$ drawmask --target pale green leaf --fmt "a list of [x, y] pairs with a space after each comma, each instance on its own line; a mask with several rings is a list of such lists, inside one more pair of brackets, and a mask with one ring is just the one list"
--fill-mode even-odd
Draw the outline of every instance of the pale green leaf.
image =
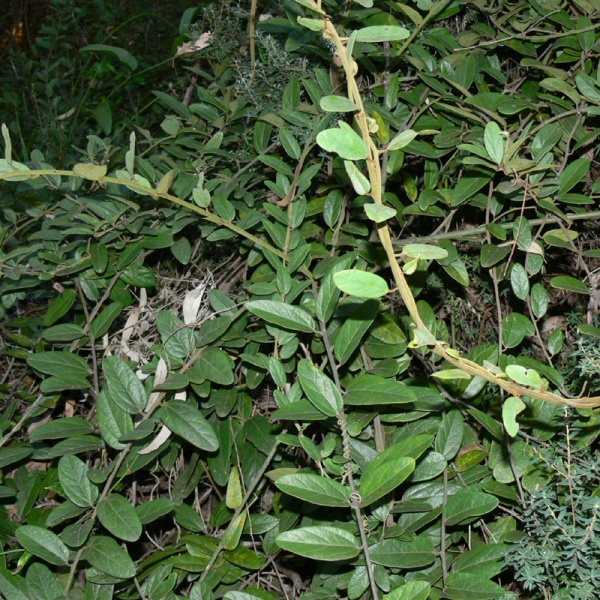
[[370, 272], [353, 269], [340, 271], [333, 275], [333, 279], [336, 286], [343, 292], [355, 297], [368, 298], [379, 298], [390, 292], [389, 291], [387, 284], [383, 278]]

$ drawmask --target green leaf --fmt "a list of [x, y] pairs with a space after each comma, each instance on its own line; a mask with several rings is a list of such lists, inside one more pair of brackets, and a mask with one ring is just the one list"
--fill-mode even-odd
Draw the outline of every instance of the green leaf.
[[80, 435], [92, 434], [95, 431], [93, 425], [81, 417], [70, 417], [66, 418], [57, 418], [41, 425], [32, 430], [29, 436], [30, 441], [34, 442], [49, 439], [62, 439]]
[[575, 278], [570, 276], [555, 276], [550, 281], [550, 285], [556, 289], [564, 290], [576, 293], [586, 294], [590, 294], [590, 290], [586, 284]]
[[83, 47], [79, 49], [79, 52], [91, 52], [110, 55], [114, 57], [134, 72], [137, 68], [137, 61], [132, 54], [122, 48], [104, 44], [91, 44]]
[[486, 493], [473, 490], [469, 488], [466, 488], [449, 497], [446, 506], [445, 515], [446, 525], [451, 526], [472, 521], [481, 516], [490, 512], [496, 508], [499, 502], [498, 498]]
[[499, 166], [502, 164], [504, 156], [505, 144], [505, 137], [502, 132], [502, 131], [497, 123], [493, 121], [489, 121], [485, 126], [484, 135], [484, 142], [486, 151], [492, 160]]
[[132, 542], [138, 540], [142, 533], [142, 525], [135, 510], [126, 498], [118, 494], [110, 494], [99, 502], [97, 509], [97, 515], [100, 521], [105, 528], [116, 537], [123, 540]]
[[565, 81], [561, 79], [551, 77], [540, 81], [539, 86], [550, 91], [555, 91], [565, 95], [567, 97], [575, 104], [575, 106], [579, 105], [581, 101], [581, 97], [575, 88]]
[[531, 289], [531, 304], [532, 310], [536, 318], [540, 319], [547, 313], [549, 302], [548, 294], [543, 285], [539, 283], [535, 283]]
[[443, 594], [445, 598], [452, 600], [490, 600], [503, 597], [507, 591], [497, 584], [489, 580], [474, 574], [468, 573], [450, 573], [447, 578]]
[[57, 535], [50, 531], [41, 527], [29, 525], [25, 525], [18, 528], [15, 533], [16, 539], [23, 548], [32, 554], [54, 565], [63, 566], [69, 561], [69, 551], [67, 547]]
[[361, 497], [360, 506], [366, 507], [393, 490], [406, 480], [411, 473], [415, 470], [415, 459], [408, 457], [403, 457], [395, 460], [372, 461], [363, 470], [359, 489], [359, 493]]
[[192, 383], [202, 384], [205, 381], [211, 381], [218, 384], [226, 386], [234, 383], [234, 362], [224, 351], [219, 348], [213, 346], [203, 347], [194, 360], [192, 367], [187, 371], [187, 375]]
[[76, 505], [82, 507], [89, 507], [93, 506], [98, 496], [98, 489], [90, 481], [88, 477], [89, 469], [82, 460], [72, 454], [61, 458], [58, 464], [58, 472], [59, 480], [67, 498]]
[[100, 165], [77, 163], [73, 168], [73, 172], [78, 176], [84, 179], [93, 181], [97, 181], [101, 179], [106, 175], [107, 171], [107, 165], [98, 166]]
[[481, 249], [480, 260], [481, 266], [485, 268], [489, 268], [500, 262], [510, 253], [511, 249], [509, 246], [497, 246], [493, 244], [484, 244]]
[[167, 498], [158, 498], [156, 499], [147, 501], [135, 507], [135, 511], [141, 524], [145, 525], [152, 522], [169, 513], [176, 507], [173, 501]]
[[396, 216], [397, 210], [393, 208], [380, 204], [373, 203], [371, 204], [365, 204], [364, 209], [369, 219], [377, 223], [381, 223], [386, 221]]
[[354, 378], [345, 386], [346, 393], [344, 397], [344, 402], [349, 405], [359, 405], [363, 406], [374, 405], [400, 404], [414, 402], [417, 400], [414, 389], [403, 384], [395, 380], [387, 379], [374, 375], [368, 374], [361, 374]]
[[525, 300], [529, 293], [529, 279], [525, 268], [519, 263], [515, 263], [512, 267], [510, 277], [512, 290], [519, 300]]
[[27, 362], [31, 367], [41, 372], [49, 375], [62, 376], [73, 375], [77, 377], [87, 377], [89, 373], [89, 366], [86, 360], [76, 354], [60, 351], [48, 351], [33, 354], [28, 357]]
[[418, 134], [418, 132], [409, 129], [401, 132], [394, 137], [389, 143], [387, 147], [387, 151], [391, 151], [403, 149], [411, 143], [415, 139]]
[[271, 418], [275, 420], [306, 421], [324, 420], [328, 417], [321, 411], [316, 409], [310, 401], [302, 399], [301, 400], [285, 405], [272, 413]]
[[431, 588], [429, 583], [425, 581], [413, 581], [400, 586], [384, 596], [382, 600], [428, 600]]
[[349, 160], [359, 160], [368, 158], [368, 149], [366, 144], [361, 137], [350, 128], [338, 128], [322, 130], [317, 136], [316, 140], [319, 146], [328, 152], [333, 152], [339, 155], [342, 159]]
[[[64, 592], [56, 577], [48, 567], [41, 563], [33, 563], [28, 567], [26, 577], [27, 588], [29, 597], [33, 600], [59, 600], [63, 598]], [[12, 599], [18, 596], [8, 596], [4, 595]], [[0, 592], [2, 592], [1, 585]]]
[[105, 536], [94, 536], [90, 540], [83, 553], [82, 557], [94, 567], [105, 574], [122, 579], [128, 579], [134, 577], [136, 573], [136, 568], [128, 553], [112, 538]]
[[359, 345], [363, 337], [374, 321], [380, 309], [380, 304], [378, 300], [369, 299], [361, 303], [352, 310], [335, 336], [334, 345], [334, 355], [342, 365], [347, 362]]
[[464, 430], [464, 423], [462, 415], [459, 410], [450, 410], [443, 418], [438, 431], [435, 442], [435, 450], [442, 455], [448, 460], [452, 460], [456, 455], [461, 447]]
[[32, 454], [32, 448], [27, 446], [14, 446], [0, 449], [0, 469], [6, 466], [22, 460]]
[[441, 260], [448, 257], [448, 251], [442, 247], [426, 244], [407, 244], [402, 249], [402, 253], [407, 256], [424, 260]]
[[212, 427], [197, 408], [190, 402], [179, 400], [171, 400], [159, 410], [158, 416], [170, 430], [198, 448], [211, 452], [216, 452], [219, 448], [219, 443], [217, 435]]
[[245, 305], [248, 311], [261, 318], [267, 322], [290, 330], [311, 333], [315, 331], [316, 325], [313, 318], [307, 311], [302, 308], [280, 302], [265, 300], [249, 301]]
[[54, 376], [45, 379], [40, 385], [41, 391], [46, 394], [52, 394], [68, 390], [80, 390], [89, 388], [91, 385], [87, 379], [72, 375]]
[[580, 93], [588, 100], [594, 102], [600, 102], [600, 89], [599, 89], [595, 79], [583, 73], [580, 73], [575, 76], [575, 82]]
[[135, 414], [141, 411], [145, 408], [147, 401], [146, 393], [142, 383], [128, 365], [116, 356], [109, 356], [104, 359], [102, 365], [110, 396], [117, 406], [129, 414]]
[[392, 568], [407, 569], [413, 569], [427, 566], [431, 564], [435, 561], [435, 550], [432, 542], [427, 536], [420, 536], [409, 542], [405, 542], [395, 539], [385, 539], [375, 544], [369, 548], [371, 559], [375, 564], [381, 565]]
[[352, 161], [344, 160], [344, 167], [355, 191], [359, 196], [368, 194], [371, 189], [371, 184], [369, 180]]
[[346, 97], [333, 95], [331, 96], [323, 96], [320, 101], [321, 109], [326, 112], [351, 112], [359, 109], [360, 108]]
[[579, 183], [588, 174], [591, 162], [587, 159], [579, 158], [569, 163], [561, 173], [558, 178], [558, 182], [559, 186], [558, 193], [559, 198], [568, 192]]
[[5, 599], [16, 600], [32, 600], [31, 595], [24, 593], [27, 591], [24, 580], [21, 577], [13, 575], [10, 571], [0, 567], [0, 591]]
[[67, 289], [60, 294], [52, 301], [47, 310], [43, 320], [44, 327], [49, 327], [69, 312], [75, 302], [76, 294], [74, 290]]
[[299, 363], [297, 371], [300, 383], [306, 395], [312, 404], [320, 411], [327, 416], [334, 417], [343, 411], [343, 401], [340, 393], [333, 381], [306, 359], [302, 359]]
[[298, 473], [285, 475], [275, 480], [275, 485], [284, 492], [292, 496], [321, 506], [342, 507], [348, 507], [351, 490], [337, 481], [321, 476], [315, 474], [305, 473]]
[[89, 330], [90, 336], [96, 339], [101, 338], [108, 330], [113, 323], [121, 314], [123, 310], [123, 306], [118, 302], [114, 302], [110, 304], [99, 313], [93, 321]]
[[526, 368], [520, 365], [508, 365], [505, 370], [509, 378], [521, 385], [533, 387], [539, 390], [542, 386], [542, 380], [539, 374], [533, 368]]
[[389, 291], [387, 284], [383, 278], [370, 272], [354, 269], [349, 270], [343, 270], [338, 272], [333, 275], [333, 280], [336, 286], [343, 292], [355, 297], [368, 298], [379, 298], [390, 292]]
[[112, 448], [118, 450], [125, 448], [125, 444], [119, 441], [121, 437], [131, 432], [134, 428], [132, 419], [129, 413], [120, 408], [112, 399], [106, 389], [102, 389], [97, 398], [96, 406], [98, 425], [101, 435], [106, 444]]
[[519, 430], [519, 426], [516, 420], [517, 415], [525, 409], [526, 407], [525, 403], [518, 397], [509, 397], [504, 401], [502, 409], [502, 416], [504, 425], [507, 432], [511, 437], [515, 437]]
[[390, 25], [381, 25], [377, 26], [373, 26], [365, 27], [356, 31], [356, 41], [361, 42], [366, 42], [375, 43], [404, 40], [409, 37], [410, 33], [408, 30], [402, 27]]
[[502, 341], [506, 348], [512, 348], [518, 346], [526, 336], [530, 336], [535, 334], [535, 329], [532, 322], [526, 317], [520, 313], [512, 312], [503, 319], [503, 324]]
[[328, 526], [306, 527], [280, 533], [275, 540], [279, 546], [285, 550], [314, 560], [331, 561], [348, 560], [356, 557], [360, 552], [359, 543], [351, 533], [339, 528]]
[[501, 427], [495, 419], [486, 413], [477, 409], [468, 409], [468, 413], [472, 415], [497, 441], [503, 441], [503, 432]]

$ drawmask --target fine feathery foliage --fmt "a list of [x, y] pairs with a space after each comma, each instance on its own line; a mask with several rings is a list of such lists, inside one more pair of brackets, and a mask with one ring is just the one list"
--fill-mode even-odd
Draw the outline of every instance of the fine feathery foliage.
[[[32, 102], [7, 91], [2, 97], [16, 112], [3, 114], [0, 167], [0, 308], [3, 376], [0, 391], [0, 597], [15, 599], [277, 600], [282, 598], [372, 600], [587, 598], [597, 589], [600, 554], [593, 534], [598, 512], [595, 440], [598, 429], [600, 350], [596, 159], [600, 94], [598, 1], [503, 3], [417, 0], [404, 2], [290, 0], [266, 7], [225, 2], [184, 9], [170, 56], [137, 57], [135, 42], [116, 44], [115, 31], [79, 45], [69, 36], [70, 24], [89, 17], [87, 2], [75, 10], [58, 0], [33, 49], [43, 69], [26, 73], [42, 92], [33, 99], [47, 108], [38, 135], [24, 133]], [[40, 51], [54, 41], [66, 54], [56, 66]], [[65, 68], [83, 54], [87, 62], [74, 83]], [[13, 65], [30, 65], [24, 51], [14, 54]], [[133, 14], [119, 32], [140, 22]]]

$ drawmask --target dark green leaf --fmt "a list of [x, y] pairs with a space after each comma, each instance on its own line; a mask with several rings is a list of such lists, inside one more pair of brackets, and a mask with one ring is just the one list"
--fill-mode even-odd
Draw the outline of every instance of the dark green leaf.
[[122, 496], [118, 494], [109, 494], [97, 505], [97, 515], [100, 521], [105, 528], [116, 537], [126, 541], [134, 541], [138, 540], [142, 532], [142, 525], [135, 510], [130, 503]]
[[246, 302], [246, 309], [253, 314], [258, 316], [267, 322], [287, 329], [309, 333], [313, 332], [316, 328], [314, 320], [308, 312], [302, 308], [280, 302], [265, 300]]
[[448, 499], [445, 512], [446, 524], [450, 526], [472, 521], [481, 516], [490, 512], [496, 508], [499, 502], [497, 498], [489, 494], [466, 488], [465, 489], [453, 495]]
[[340, 393], [333, 381], [306, 359], [302, 359], [299, 364], [298, 369], [298, 377], [306, 395], [313, 405], [324, 414], [331, 417], [338, 415], [343, 409], [343, 401]]
[[358, 540], [350, 533], [345, 530], [328, 526], [306, 527], [280, 533], [275, 540], [281, 548], [290, 552], [316, 560], [329, 561], [335, 561], [351, 559], [359, 555], [360, 550]]
[[72, 454], [61, 458], [58, 464], [58, 470], [59, 480], [64, 491], [69, 500], [78, 506], [83, 507], [92, 507], [98, 496], [98, 489], [89, 481], [88, 474], [89, 469], [82, 460]]
[[217, 451], [219, 446], [219, 442], [214, 430], [198, 409], [190, 402], [178, 400], [171, 400], [159, 410], [158, 416], [170, 430], [198, 448], [211, 452]]
[[335, 336], [334, 345], [334, 354], [340, 364], [346, 363], [359, 345], [363, 337], [375, 319], [379, 311], [380, 305], [378, 300], [368, 300], [359, 304], [352, 310]]
[[83, 553], [83, 558], [101, 572], [111, 576], [123, 579], [128, 579], [134, 577], [136, 573], [136, 568], [128, 553], [112, 538], [105, 536], [96, 536], [91, 538], [86, 548]]
[[346, 386], [346, 393], [344, 397], [344, 403], [351, 405], [376, 405], [399, 404], [417, 401], [414, 389], [394, 380], [386, 379], [373, 375], [365, 374], [361, 374], [350, 381]]
[[102, 364], [110, 396], [117, 406], [129, 414], [136, 414], [145, 408], [147, 400], [146, 393], [143, 385], [132, 370], [122, 360], [115, 356], [109, 356], [104, 359]]
[[63, 566], [68, 562], [69, 556], [69, 551], [67, 547], [57, 535], [50, 531], [41, 527], [29, 525], [25, 525], [18, 528], [15, 533], [17, 540], [22, 547], [32, 554], [54, 565]]
[[285, 475], [275, 480], [275, 485], [280, 489], [286, 493], [297, 498], [322, 506], [343, 507], [349, 506], [350, 489], [336, 481], [319, 475], [307, 473], [298, 473]]
[[417, 538], [410, 542], [405, 542], [394, 539], [386, 539], [373, 545], [369, 549], [371, 559], [374, 563], [392, 568], [409, 569], [424, 567], [433, 563], [435, 559], [435, 551], [432, 541], [427, 537], [423, 536]]

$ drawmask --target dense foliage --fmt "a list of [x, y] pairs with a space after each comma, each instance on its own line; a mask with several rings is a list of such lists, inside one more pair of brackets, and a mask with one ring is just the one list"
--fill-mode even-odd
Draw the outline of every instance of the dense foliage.
[[[110, 36], [81, 40], [70, 33], [78, 24], [111, 21], [111, 4], [56, 1], [33, 49], [10, 53], [24, 85], [2, 89], [4, 158], [0, 159], [0, 304], [3, 367], [0, 424], [0, 592], [6, 599], [225, 599], [333, 598], [398, 600], [516, 598], [586, 598], [597, 586], [600, 551], [593, 533], [599, 510], [597, 454], [599, 346], [596, 153], [600, 96], [598, 0], [505, 2], [442, 0], [395, 2], [290, 0], [271, 6], [219, 3], [184, 10], [164, 56]], [[141, 21], [131, 14], [117, 29], [132, 36]]]

